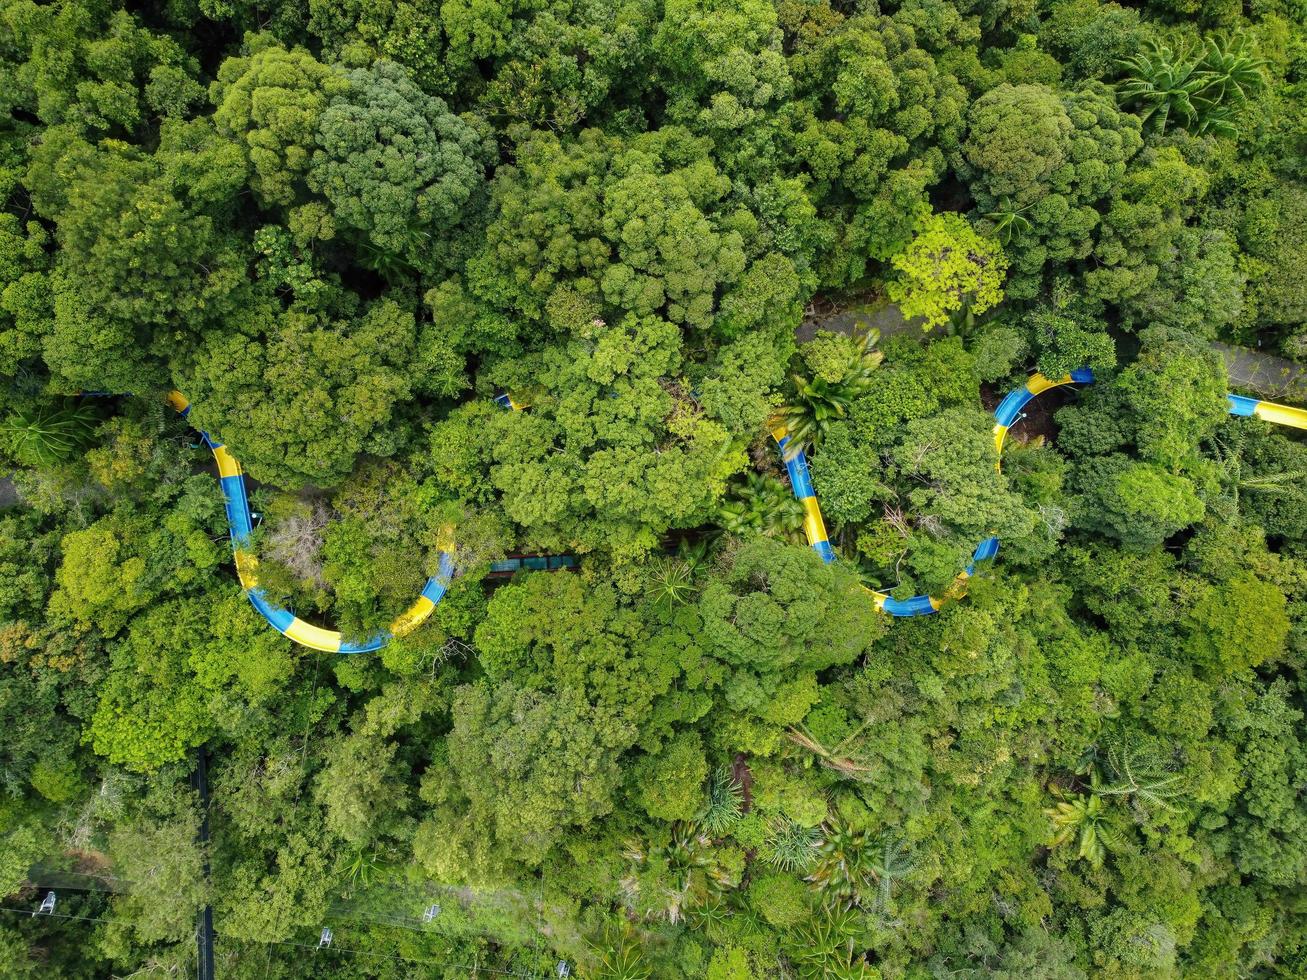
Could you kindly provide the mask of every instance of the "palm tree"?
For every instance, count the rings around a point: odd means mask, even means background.
[[[18,462],[34,466],[50,466],[67,460],[90,443],[99,417],[87,403],[57,409],[49,407],[20,410],[11,413],[0,426],[0,430],[11,454]]]
[[[1209,78],[1200,69],[1198,59],[1190,57],[1186,51],[1176,52],[1168,45],[1149,41],[1139,54],[1119,62],[1129,73],[1117,86],[1117,93],[1123,104],[1138,106],[1145,124],[1150,122],[1163,134],[1172,121],[1185,128],[1197,121],[1198,113],[1193,101],[1208,84]]]
[[[854,400],[868,390],[873,375],[883,360],[883,353],[875,349],[880,333],[874,329],[854,331],[847,336],[843,362],[810,379],[797,374],[791,376],[795,396],[777,412],[776,422],[785,426],[789,436],[788,452],[795,453],[818,444],[832,422],[846,417]]]
[[[794,541],[801,540],[805,513],[802,505],[780,481],[772,477],[748,473],[744,483],[734,487],[729,498],[721,506],[718,513],[718,524],[728,533],[742,535],[753,533]]]
[[[1245,472],[1250,469],[1238,447],[1233,448],[1218,439],[1213,439],[1213,445],[1222,480],[1229,486],[1232,499],[1237,505],[1241,492],[1285,497],[1297,501],[1307,500],[1307,492],[1303,488],[1304,480],[1307,480],[1307,470],[1280,470],[1262,473]]]
[[[846,418],[856,392],[842,382],[829,382],[822,378],[809,380],[794,374],[792,380],[796,396],[779,410],[778,417],[789,434],[788,452],[793,453],[813,447],[822,440],[832,421]]]
[[[834,771],[845,778],[861,781],[869,781],[873,766],[857,758],[851,749],[863,747],[860,741],[863,734],[870,724],[868,720],[833,747],[827,747],[803,725],[792,727],[785,733],[791,742],[812,753],[823,766]]]
[[[1203,100],[1228,105],[1241,105],[1261,92],[1267,84],[1265,69],[1268,62],[1255,54],[1246,36],[1241,36],[1236,39],[1213,37],[1206,39],[1199,68],[1209,74],[1209,83],[1200,96]]]
[[[1188,48],[1176,51],[1164,44],[1150,41],[1141,53],[1119,63],[1129,73],[1117,86],[1117,92],[1123,104],[1141,107],[1144,122],[1152,122],[1160,134],[1172,123],[1197,134],[1237,135],[1236,111],[1266,86],[1265,60],[1255,55],[1245,36],[1233,40],[1217,37],[1207,39],[1197,51]]]
[[[1053,807],[1044,810],[1053,822],[1054,833],[1049,846],[1057,847],[1073,841],[1077,841],[1078,857],[1087,860],[1095,868],[1101,867],[1106,854],[1105,845],[1115,843],[1117,835],[1112,825],[1112,815],[1101,796],[1092,794],[1065,797]],[[1055,795],[1063,796],[1059,791]]]

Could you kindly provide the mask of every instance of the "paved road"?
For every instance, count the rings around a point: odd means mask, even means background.
[[[853,308],[829,315],[806,318],[796,331],[796,339],[801,343],[811,340],[818,329],[847,334],[858,328],[875,327],[883,339],[895,334],[911,332],[914,336],[924,337],[921,326],[924,321],[920,318],[909,320],[905,319],[898,307],[891,302],[861,308]]]

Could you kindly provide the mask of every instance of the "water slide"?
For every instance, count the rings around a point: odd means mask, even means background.
[[[206,432],[200,430],[201,439],[212,452],[217,465],[238,577],[252,605],[271,625],[290,640],[316,650],[349,654],[374,652],[384,646],[392,636],[401,636],[414,629],[429,617],[445,592],[454,570],[452,536],[441,542],[437,574],[428,579],[416,601],[385,630],[361,642],[348,643],[340,632],[317,627],[272,603],[258,583],[258,560],[252,549],[253,522],[243,470],[238,461],[222,443],[216,441]],[[169,405],[185,417],[189,412],[189,402],[181,393],[174,391],[167,398]]]
[[[1232,394],[1227,395],[1228,410],[1231,415],[1247,417],[1258,417],[1269,423],[1302,429],[1307,429],[1307,409],[1288,406],[1259,400]]]
[[[835,560],[836,555],[830,542],[812,484],[806,457],[801,450],[791,451],[788,430],[783,426],[772,429],[772,435],[782,455],[795,497],[805,509],[805,534],[810,545],[827,563]],[[977,546],[968,563],[941,597],[919,595],[900,600],[886,593],[868,589],[881,609],[896,618],[928,615],[938,611],[945,602],[965,595],[968,582],[980,562],[995,559],[999,548],[999,538],[990,536]],[[1038,373],[1031,376],[1023,386],[1007,394],[994,411],[994,442],[999,458],[995,467],[1001,466],[1001,456],[1007,432],[1023,417],[1023,410],[1030,401],[1044,392],[1064,385],[1093,383],[1093,371],[1083,367],[1056,381]],[[1229,393],[1227,400],[1228,414],[1245,417],[1258,417],[1269,423],[1307,430],[1307,409],[1287,406]]]
[[[386,629],[361,642],[347,642],[340,632],[317,627],[272,603],[258,583],[258,560],[251,543],[254,527],[243,470],[235,456],[206,432],[200,431],[201,439],[212,452],[217,464],[238,578],[252,605],[276,630],[295,642],[319,651],[349,654],[375,652],[392,637],[406,634],[428,619],[445,592],[454,572],[452,532],[447,531],[441,542],[437,574],[428,579],[415,602]],[[789,432],[782,426],[772,430],[788,473],[794,495],[804,509],[804,530],[809,544],[827,564],[837,557],[829,540],[804,453],[791,450]],[[882,610],[896,618],[927,615],[938,611],[944,602],[963,596],[978,564],[997,557],[999,538],[990,536],[976,547],[969,562],[941,597],[920,595],[898,600],[887,593],[869,590]],[[1093,372],[1082,368],[1057,381],[1036,373],[1020,388],[1008,394],[995,410],[994,441],[1000,457],[1008,430],[1021,419],[1024,407],[1042,392],[1064,385],[1093,383]],[[1271,423],[1307,430],[1307,410],[1229,394],[1228,411],[1234,416],[1257,417]],[[189,412],[189,401],[176,390],[168,396],[168,404],[185,417]],[[527,407],[503,393],[494,400],[503,407],[517,412]]]

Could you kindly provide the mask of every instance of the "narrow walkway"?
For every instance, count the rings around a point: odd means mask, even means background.
[[[1301,403],[1307,402],[1307,367],[1284,358],[1214,341],[1211,346],[1221,355],[1225,363],[1231,385],[1237,388],[1245,388],[1271,400]]]
[[[1300,404],[1307,403],[1307,366],[1282,357],[1220,342],[1212,342],[1210,346],[1223,357],[1231,386],[1253,392],[1268,400]],[[801,343],[811,340],[818,329],[848,334],[859,328],[876,327],[883,338],[902,333],[919,334],[922,320],[905,320],[896,304],[883,302],[861,307],[854,307],[833,313],[819,313],[804,320],[796,330],[796,340]]]

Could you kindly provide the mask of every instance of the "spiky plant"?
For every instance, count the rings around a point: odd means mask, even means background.
[[[803,872],[812,864],[821,841],[821,835],[816,828],[802,826],[784,816],[773,821],[763,851],[763,858],[770,864],[779,869],[792,872]]]
[[[703,930],[711,934],[719,929],[732,919],[733,911],[726,901],[720,896],[714,896],[701,905],[693,910],[692,920],[695,927]]]
[[[797,541],[801,539],[804,525],[804,509],[789,490],[778,479],[758,474],[748,473],[744,482],[733,487],[728,498],[718,510],[718,524],[729,533],[741,535],[757,533],[786,540]]]
[[[703,830],[713,837],[719,837],[729,832],[741,817],[744,795],[742,787],[736,780],[730,766],[722,766],[715,770],[709,777],[707,789],[707,805],[699,819],[699,823]]]
[[[868,831],[853,828],[837,817],[823,825],[823,838],[817,850],[814,867],[807,879],[831,906],[846,908],[858,907],[874,896],[877,883],[878,843]]]
[[[710,838],[684,823],[677,823],[672,827],[669,840],[665,843],[628,842],[624,855],[630,864],[629,872],[619,883],[630,906],[648,917],[664,919],[673,924],[680,922],[688,911],[701,907],[734,883],[730,869],[723,863]]]
[[[367,888],[386,875],[388,869],[387,856],[384,852],[368,847],[360,847],[338,855],[335,870],[344,883],[343,891],[346,895]]]
[[[67,460],[91,443],[99,417],[90,406],[84,403],[56,409],[48,406],[12,412],[6,417],[0,430],[10,453],[18,462],[34,466],[50,466]]]
[[[655,560],[649,570],[645,592],[646,598],[657,607],[664,608],[671,608],[688,604],[693,601],[699,590],[694,580],[694,567],[689,563],[676,558],[664,558]]]
[[[587,975],[597,980],[647,980],[652,974],[652,970],[645,960],[642,948],[630,932],[625,930],[620,932],[608,931],[602,939],[589,941],[589,945],[595,959],[593,970]]]
[[[843,909],[823,910],[785,935],[784,944],[785,956],[801,980],[831,980],[839,979],[860,980],[877,976],[856,951],[856,943],[861,931],[856,913]]]

